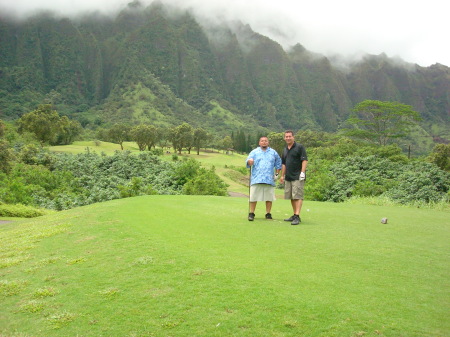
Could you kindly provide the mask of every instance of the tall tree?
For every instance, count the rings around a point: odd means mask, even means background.
[[[1,119],[0,121],[0,137],[1,139],[4,135],[6,128],[6,127],[3,121]]]
[[[278,133],[272,132],[268,134],[268,138],[270,142],[270,147],[277,151],[280,156],[281,156],[282,153],[285,146],[284,135],[284,133]]]
[[[386,145],[391,138],[401,138],[408,135],[412,126],[416,125],[421,119],[419,112],[413,110],[411,106],[396,102],[370,100],[366,100],[356,105],[353,110],[354,114],[346,122],[354,128],[343,129],[345,135],[367,140],[377,143],[380,145]]]
[[[119,144],[121,146],[121,150],[123,150],[123,142],[129,139],[130,138],[130,134],[131,128],[128,126],[124,124],[116,123],[115,125],[108,130],[108,139],[113,143]]]
[[[198,128],[194,130],[194,134],[193,138],[194,146],[196,147],[197,151],[197,155],[199,155],[200,149],[202,144],[207,141],[208,137],[208,134],[205,129],[200,128]]]
[[[147,147],[150,151],[150,148],[156,143],[157,137],[157,130],[155,126],[146,124],[143,124],[136,126],[131,129],[131,136],[134,141],[138,144],[140,151],[144,151]]]
[[[170,136],[171,141],[174,149],[177,150],[180,155],[183,148],[188,148],[192,147],[193,139],[193,129],[191,125],[186,122],[172,129],[172,133]]]
[[[82,131],[82,127],[80,123],[78,121],[69,119],[67,116],[63,116],[60,120],[60,132],[57,137],[57,144],[66,145],[71,144],[74,140]]]
[[[19,128],[19,132],[27,131],[34,134],[38,140],[42,144],[49,143],[53,142],[61,130],[60,116],[56,110],[53,110],[51,104],[43,104],[39,105],[37,109],[24,115],[18,120]]]

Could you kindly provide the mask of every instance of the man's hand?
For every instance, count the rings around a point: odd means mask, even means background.
[[[284,184],[284,177],[282,176],[280,176],[280,183],[283,184]]]
[[[248,159],[247,163],[250,167],[251,166],[254,164],[254,160],[255,159],[252,158]]]
[[[301,171],[299,180],[301,181],[306,179],[306,176],[304,172],[302,172]]]

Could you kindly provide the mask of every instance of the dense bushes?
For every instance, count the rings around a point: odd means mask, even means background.
[[[387,197],[394,201],[405,204],[412,203],[419,201],[427,203],[434,202],[448,201],[450,186],[450,173],[442,170],[434,164],[418,160],[408,161],[405,156],[390,152],[373,155],[362,156],[358,155],[349,156],[333,161],[317,158],[310,159],[307,176],[308,181],[305,188],[305,195],[312,200],[341,202],[353,197],[371,197],[378,196]]]
[[[226,187],[214,171],[202,169],[199,163],[193,159],[172,163],[163,161],[149,152],[144,152],[134,155],[127,151],[117,152],[112,156],[100,155],[96,153],[88,152],[76,155],[42,153],[27,157],[35,158],[32,165],[21,162],[14,165],[9,174],[0,173],[0,200],[6,203],[20,203],[26,205],[33,205],[53,209],[61,210],[103,201],[140,195],[157,194],[202,194],[225,195]],[[46,164],[41,164],[39,158]]]

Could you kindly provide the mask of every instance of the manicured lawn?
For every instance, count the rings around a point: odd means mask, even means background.
[[[274,221],[263,220],[263,205],[257,205],[255,222],[247,222],[248,203],[246,198],[190,196],[146,196],[101,203],[0,226],[0,336],[301,336],[450,336],[449,257],[449,212],[400,207],[305,202],[300,226],[292,226],[281,220],[292,214],[289,202],[281,199],[274,203]],[[386,225],[380,223],[382,216],[390,219]]]
[[[49,147],[50,151],[54,152],[73,153],[73,154],[82,153],[86,152],[87,149],[92,152],[102,153],[103,152],[108,155],[112,155],[116,151],[121,151],[120,145],[107,142],[99,141],[77,141],[70,145],[65,145],[53,146]],[[125,150],[134,151],[138,152],[139,149],[136,143],[132,142],[125,142],[123,145]]]

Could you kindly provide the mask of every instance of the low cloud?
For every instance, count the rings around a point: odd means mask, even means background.
[[[329,0],[315,1],[293,0],[227,0],[162,0],[161,2],[192,11],[205,26],[239,20],[245,24],[249,24],[253,30],[269,37],[280,43],[286,49],[298,43],[313,52],[320,53],[330,57],[338,55],[349,57],[357,55],[386,53],[388,57],[399,58],[407,62],[427,66],[438,63],[450,66],[450,49],[447,45],[447,35],[450,30],[450,21],[447,17],[448,11],[440,0],[427,0],[414,5],[405,0],[380,0],[374,4],[358,0],[345,0],[339,1]],[[96,11],[106,14],[116,13],[131,1],[112,0],[0,0],[0,10],[22,17],[40,10],[51,10],[60,15],[71,15]],[[152,0],[142,0],[142,4],[149,5]]]

